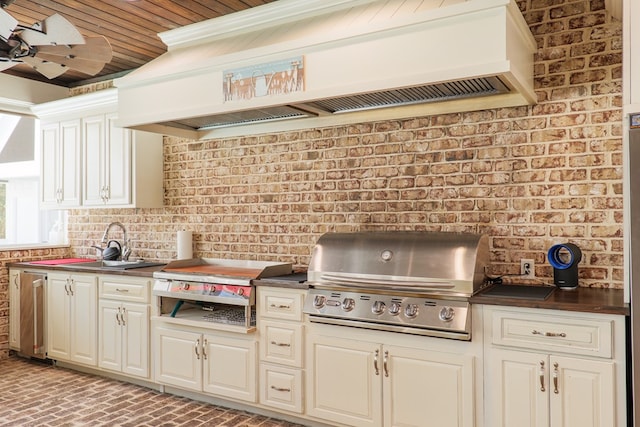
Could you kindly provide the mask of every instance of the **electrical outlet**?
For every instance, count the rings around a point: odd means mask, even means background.
[[[535,278],[535,267],[534,260],[532,259],[521,259],[521,276],[524,278]]]

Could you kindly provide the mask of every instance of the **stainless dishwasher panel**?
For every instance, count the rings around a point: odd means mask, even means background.
[[[20,278],[20,355],[26,357],[32,357],[44,359],[46,355],[44,338],[45,332],[44,305],[45,285],[47,278],[46,274],[31,272],[21,272]]]

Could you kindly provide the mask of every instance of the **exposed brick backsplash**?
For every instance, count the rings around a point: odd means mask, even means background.
[[[568,241],[578,244],[585,251],[580,271],[581,285],[622,288],[622,200],[621,23],[609,17],[602,1],[517,1],[531,27],[539,49],[535,56],[536,105],[340,126],[245,137],[199,141],[170,137],[164,139],[165,167],[165,209],[110,210],[73,210],[70,221],[71,241],[78,254],[94,254],[89,246],[97,241],[108,221],[119,220],[129,228],[135,256],[164,261],[175,258],[175,232],[184,228],[194,231],[194,256],[288,261],[305,268],[316,239],[324,232],[381,229],[454,230],[486,233],[491,237],[492,275],[518,274],[520,258],[534,258],[540,283],[549,283],[553,274],[545,253],[554,244]]]

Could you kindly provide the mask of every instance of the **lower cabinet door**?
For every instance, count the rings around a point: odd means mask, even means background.
[[[377,427],[382,425],[382,354],[380,344],[369,342],[344,339],[319,335],[309,335],[308,341],[306,393],[307,399],[307,414],[327,422],[331,421],[353,426]]]
[[[201,344],[202,334],[174,330],[157,326],[154,330],[155,368],[155,380],[160,383],[198,391],[202,391],[202,363]]]
[[[486,399],[489,403],[487,417],[489,425],[497,427],[549,427],[548,389],[550,389],[548,372],[549,358],[546,354],[497,349],[492,349],[487,355],[490,370],[485,376],[485,389],[487,393]]]
[[[202,346],[203,350],[202,355],[204,362],[204,379],[203,390],[208,393],[249,402],[256,402],[257,398],[257,342],[252,339],[234,338],[205,334]]]
[[[621,424],[616,420],[615,365],[613,361],[602,361],[556,356],[550,356],[550,365],[549,369],[551,378],[549,396],[550,400],[551,426],[566,427],[597,427],[616,426]]]
[[[121,313],[120,308],[120,302],[100,300],[99,305],[99,317],[98,321],[99,329],[98,367],[115,371],[121,371],[122,362],[121,358],[122,352],[122,346],[121,342],[122,330],[121,324],[119,317]]]
[[[67,361],[71,360],[70,343],[71,336],[70,327],[71,323],[70,314],[70,309],[71,299],[68,289],[68,275],[62,275],[48,274],[47,307],[47,340],[46,344],[48,357],[55,360]]]
[[[474,411],[474,383],[473,356],[393,346],[383,346],[382,362],[385,426],[419,426],[426,425],[456,427],[471,427],[475,426]]]
[[[149,378],[149,306],[145,304],[134,304],[122,303],[123,332],[122,339],[122,372],[127,374],[145,378]]]

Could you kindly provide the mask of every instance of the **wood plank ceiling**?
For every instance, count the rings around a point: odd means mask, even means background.
[[[190,0],[182,1],[160,0],[16,0],[4,10],[18,20],[21,25],[29,26],[51,15],[58,13],[73,23],[84,36],[102,35],[107,38],[113,48],[113,59],[94,77],[73,70],[69,70],[57,78],[50,80],[41,75],[28,65],[22,63],[3,72],[28,79],[43,81],[67,87],[71,87],[119,76],[148,62],[165,52],[167,48],[156,34],[216,17],[269,3],[276,0]]]

